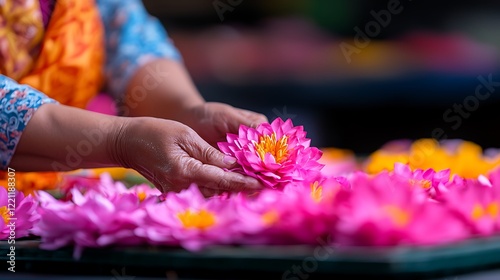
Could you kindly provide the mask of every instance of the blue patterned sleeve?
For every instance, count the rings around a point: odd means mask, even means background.
[[[122,100],[128,82],[139,66],[140,66],[155,58],[168,58],[180,61],[181,55],[170,40],[165,29],[159,21],[148,13],[143,5],[141,0],[96,0],[104,24],[106,36],[106,62],[105,69],[107,85],[107,91],[119,100]]]
[[[0,169],[4,170],[7,168],[15,151],[23,131],[36,110],[42,105],[48,103],[58,103],[54,100],[49,98],[42,93],[28,86],[19,84],[15,81],[5,76],[0,75]]]

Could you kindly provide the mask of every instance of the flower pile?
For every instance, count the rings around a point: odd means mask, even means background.
[[[433,146],[436,153],[448,153],[455,156],[456,162],[451,163],[435,156],[432,163],[423,156],[420,165],[448,164],[454,168],[417,168],[409,162],[399,163],[380,154],[371,158],[371,173],[357,170],[357,164],[349,154],[339,150],[324,150],[330,157],[322,159],[320,149],[311,147],[302,127],[295,127],[290,120],[284,121],[277,119],[272,123],[253,128],[241,127],[239,135],[228,135],[227,143],[219,143],[222,151],[237,158],[239,166],[234,170],[260,179],[268,187],[257,194],[227,193],[207,198],[203,196],[195,184],[178,193],[162,193],[146,184],[136,185],[129,188],[105,172],[97,179],[73,175],[63,180],[62,197],[58,199],[43,190],[37,193],[38,206],[35,212],[31,196],[19,198],[19,215],[24,215],[31,233],[41,237],[41,248],[55,249],[70,245],[75,247],[75,257],[79,256],[84,248],[117,245],[124,246],[146,244],[158,246],[178,246],[194,251],[216,244],[324,244],[326,239],[331,246],[420,246],[447,244],[469,239],[500,234],[500,170],[492,167],[484,172],[478,164],[465,142],[447,143],[442,147]],[[408,143],[395,142],[383,149],[391,156],[408,156]],[[7,203],[0,191],[0,208]],[[469,169],[457,160],[470,160]],[[332,167],[335,158],[342,159],[342,164]],[[387,167],[373,173],[377,166]],[[320,169],[324,164],[327,171]]]
[[[344,177],[316,177],[315,181],[292,182],[284,186],[282,190],[266,189],[256,196],[249,196],[242,193],[228,194],[205,198],[195,185],[181,192],[162,194],[148,185],[139,185],[129,188],[103,174],[100,181],[81,181],[87,185],[74,184],[68,198],[58,200],[46,192],[39,192],[39,209],[40,221],[34,224],[33,233],[42,237],[42,248],[55,249],[74,244],[76,257],[84,247],[99,247],[111,245],[130,245],[147,244],[163,246],[179,246],[196,251],[212,244],[317,244],[321,240],[328,240],[334,246],[365,246],[434,245],[455,242],[468,238],[493,235],[500,232],[500,170],[475,179],[465,179],[458,176],[449,176],[449,170],[437,172],[431,169],[411,171],[408,165],[396,164],[394,171],[384,171],[372,176],[363,172],[356,172]]]

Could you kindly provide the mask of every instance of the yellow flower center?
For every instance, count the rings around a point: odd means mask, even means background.
[[[192,211],[188,209],[184,212],[178,213],[177,216],[183,225],[186,229],[190,229],[194,228],[204,230],[214,225],[215,223],[215,215],[208,211],[204,210],[196,211]]]
[[[318,181],[313,182],[315,183],[311,183],[311,196],[316,203],[320,202],[322,198],[322,186],[320,186]]]
[[[278,220],[279,219],[279,215],[277,211],[275,210],[270,210],[262,215],[262,219],[265,225],[268,226],[275,224]]]
[[[1,208],[0,206],[0,214],[3,219],[4,223],[7,224],[8,224],[8,222],[10,218],[9,211],[7,207],[6,206],[2,206]]]
[[[478,220],[485,217],[485,216],[489,216],[494,219],[498,217],[499,211],[499,205],[497,202],[493,202],[484,207],[480,204],[475,204],[472,210],[471,216],[474,220]]]
[[[137,193],[137,195],[139,199],[140,202],[144,201],[144,200],[147,196],[145,192],[141,191]]]
[[[259,142],[255,144],[255,148],[261,159],[264,160],[266,154],[269,153],[272,155],[277,163],[280,163],[285,160],[288,154],[287,146],[287,141],[288,137],[284,136],[278,140],[276,138],[276,132],[271,135],[267,135],[259,137]]]
[[[430,188],[432,184],[430,180],[426,180],[424,179],[420,180],[410,179],[409,181],[411,185],[413,185],[417,184],[423,188],[425,189],[429,189]]]
[[[384,207],[384,212],[389,215],[389,216],[395,225],[399,227],[403,227],[408,224],[410,220],[410,216],[408,212],[403,210],[399,207],[391,205],[389,205]]]

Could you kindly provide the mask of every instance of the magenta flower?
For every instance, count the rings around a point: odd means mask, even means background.
[[[77,189],[80,193],[84,194],[88,191],[93,190],[99,193],[106,194],[106,195],[113,194],[122,193],[126,192],[127,188],[123,183],[119,182],[115,182],[112,178],[109,173],[104,173],[97,177],[88,177],[85,175],[65,175],[63,178],[60,189],[62,194],[62,200],[68,201],[72,199],[72,192]]]
[[[490,183],[495,186],[500,186],[500,167],[497,167],[489,172],[487,177]]]
[[[324,168],[322,168],[321,173],[325,176],[341,176],[346,175],[359,170],[356,160],[354,158],[350,159],[336,160],[328,159],[324,159],[324,157],[320,159],[320,163],[324,164]]]
[[[150,200],[157,201],[159,200],[162,194],[158,189],[150,186],[146,184],[139,184],[141,185],[137,185],[133,186],[126,191],[126,193],[131,193],[135,194],[138,198],[140,202],[148,203]]]
[[[179,245],[189,250],[197,251],[211,244],[225,244],[232,243],[235,238],[234,234],[234,230],[238,225],[238,218],[235,214],[233,205],[226,199],[219,197],[214,197],[206,200],[194,183],[189,188],[178,193],[171,192],[166,195],[165,200],[160,203],[154,204],[148,204],[145,208],[146,215],[143,224],[135,230],[136,235],[140,236],[146,239],[149,243],[157,245]]]
[[[496,181],[491,182],[486,176],[481,176],[476,180],[467,180],[464,185],[456,187],[450,190],[446,197],[446,203],[469,227],[471,235],[487,236],[499,231],[500,227],[500,182]],[[493,175],[494,179],[497,175]]]
[[[9,240],[21,238],[29,235],[34,223],[38,222],[39,216],[36,211],[37,204],[31,195],[26,196],[21,192],[16,190],[15,195],[9,197],[9,193],[5,187],[0,186],[0,213],[1,217],[0,226],[0,240]]]
[[[310,146],[310,139],[305,138],[306,134],[302,126],[294,126],[289,118],[285,123],[282,119],[278,118],[270,124],[266,123],[259,125],[256,129],[244,126],[240,126],[239,135],[231,134],[227,134],[227,142],[222,142],[218,143],[220,150],[228,155],[235,157],[240,166],[234,170],[243,173],[258,179],[264,183],[267,187],[281,189],[286,183],[302,181],[313,174],[320,172],[323,165],[317,162],[321,158],[322,152],[318,149]]]
[[[75,257],[79,257],[83,248],[88,247],[100,247],[112,244],[133,245],[143,243],[142,239],[134,234],[135,229],[141,224],[146,214],[143,208],[150,203],[155,204],[159,199],[147,199],[142,201],[138,191],[133,189],[128,190],[119,183],[112,182],[109,177],[103,175],[98,187],[87,190],[83,193],[77,188],[70,190],[71,200],[66,201],[58,200],[49,194],[42,191],[38,193],[40,205],[38,211],[41,217],[39,222],[34,227],[33,232],[42,238],[41,247],[45,249],[56,249],[68,245],[75,244]]]
[[[448,169],[436,172],[434,169],[430,168],[426,170],[418,169],[412,171],[409,165],[400,163],[395,163],[393,173],[400,178],[404,180],[408,180],[412,185],[418,186],[422,188],[426,191],[430,198],[439,200],[442,196],[442,195],[448,191],[448,187],[454,184],[450,184],[450,169]],[[458,180],[458,178],[453,178],[452,182]]]
[[[296,183],[296,186],[288,186],[283,190],[287,197],[291,202],[282,215],[282,223],[288,230],[286,231],[292,238],[295,242],[303,244],[317,244],[319,240],[329,239],[337,222],[337,217],[334,206],[335,200],[337,195],[341,190],[346,191],[350,190],[350,184],[346,177],[321,177],[309,182],[304,182]],[[289,229],[294,227],[294,231]]]
[[[417,245],[429,245],[456,241],[465,238],[467,233],[465,225],[443,205],[423,198],[422,194],[424,190],[420,187],[416,187],[407,180],[386,172],[382,172],[372,177],[363,173],[356,173],[351,179],[352,190],[340,190],[336,197],[334,205],[338,220],[336,224],[336,242],[341,245],[372,246]]]
[[[242,219],[241,223],[247,226],[251,231],[245,231],[251,234],[245,236],[239,243],[250,244],[256,243],[273,244],[317,244],[319,239],[323,239],[331,233],[336,218],[333,208],[333,203],[336,193],[343,188],[349,188],[344,178],[329,178],[321,177],[311,181],[294,182],[284,186],[283,191],[268,189],[263,191],[256,197],[249,197],[241,196],[236,198],[240,200],[236,204],[238,215]]]
[[[237,242],[241,244],[288,244],[295,242],[287,232],[297,230],[298,223],[294,224],[290,227],[286,220],[287,214],[296,202],[293,196],[290,196],[288,192],[284,192],[271,189],[267,189],[260,192],[256,197],[250,197],[239,194],[233,198],[237,215],[240,219],[240,228],[241,234]],[[299,211],[295,211],[294,216],[288,218],[293,219],[298,216]]]

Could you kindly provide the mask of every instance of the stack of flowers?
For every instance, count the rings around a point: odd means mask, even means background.
[[[102,247],[112,245],[132,245],[149,244],[159,246],[179,246],[195,251],[213,244],[322,244],[326,242],[333,246],[417,246],[447,244],[467,239],[494,235],[500,233],[500,170],[492,169],[473,178],[459,175],[450,168],[438,169],[419,169],[407,163],[394,163],[388,168],[373,174],[361,171],[344,172],[340,175],[322,171],[321,151],[310,144],[302,127],[293,126],[290,120],[277,119],[272,124],[264,124],[256,128],[241,127],[239,135],[228,135],[227,142],[219,143],[222,151],[237,158],[239,165],[234,171],[243,173],[261,180],[267,187],[257,195],[239,193],[226,194],[205,198],[195,184],[179,193],[172,192],[163,194],[147,185],[138,185],[128,188],[104,172],[99,180],[75,176],[66,181],[62,199],[57,199],[45,191],[38,191],[37,220],[29,218],[33,227],[30,232],[41,237],[41,248],[54,249],[74,245],[76,258],[85,247]]]

